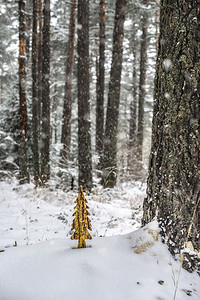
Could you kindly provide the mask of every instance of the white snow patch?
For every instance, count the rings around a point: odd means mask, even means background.
[[[158,225],[156,221],[143,228],[132,232],[140,226],[142,197],[145,192],[139,185],[122,185],[113,190],[99,191],[94,195],[87,196],[90,208],[93,230],[93,239],[87,241],[87,249],[76,249],[77,241],[70,240],[70,231],[74,204],[77,194],[73,192],[65,193],[54,188],[40,189],[35,189],[32,184],[21,186],[0,182],[1,186],[0,203],[0,250],[6,250],[0,253],[0,300],[55,300],[59,299],[82,300],[94,299],[99,300],[155,300],[161,299],[169,300],[173,299],[180,263],[174,260],[168,251],[166,245],[162,244],[158,236]],[[182,269],[176,300],[183,300],[188,299],[188,293],[193,300],[200,299],[199,276],[195,273],[191,274]],[[17,247],[11,247],[17,241]],[[98,237],[101,235],[110,235],[105,237]]]

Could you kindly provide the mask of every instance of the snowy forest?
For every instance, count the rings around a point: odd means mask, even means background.
[[[200,0],[15,0],[0,0],[0,222],[0,300],[76,300],[80,299],[111,300],[169,300],[200,299],[200,71]]]

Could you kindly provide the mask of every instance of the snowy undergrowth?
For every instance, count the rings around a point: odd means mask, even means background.
[[[53,185],[45,189],[35,189],[32,184],[20,186],[15,182],[9,183],[1,182],[0,207],[0,250],[6,250],[0,253],[0,300],[7,300],[89,300],[172,300],[174,293],[180,267],[180,262],[174,260],[168,251],[166,245],[161,243],[158,233],[157,222],[155,221],[143,228],[139,229],[142,212],[142,202],[146,188],[139,183],[119,185],[114,191],[97,189],[94,194],[87,196],[89,203],[93,228],[93,239],[87,241],[87,249],[76,249],[77,241],[70,240],[70,231],[74,204],[77,194],[73,192],[65,193],[60,190],[55,189]],[[179,282],[176,300],[194,299],[200,299],[200,293],[199,276],[195,273],[191,274],[182,269]],[[11,247],[17,241],[17,247]]]
[[[0,198],[0,251],[15,244],[19,246],[35,243],[56,238],[70,238],[71,234],[72,215],[74,211],[74,201],[76,200],[78,193],[74,191],[64,192],[60,189],[55,188],[53,181],[47,188],[39,188],[35,189],[33,184],[20,185],[16,182],[12,181],[10,182],[0,182],[1,189]],[[85,195],[89,203],[93,232],[91,233],[93,237],[104,236],[109,236],[128,233],[139,228],[141,223],[142,209],[142,204],[145,192],[145,186],[140,183],[127,183],[119,186],[112,190],[104,190],[100,187],[96,188],[91,195]]]

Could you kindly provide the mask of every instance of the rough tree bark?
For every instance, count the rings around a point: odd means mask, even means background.
[[[121,81],[122,59],[123,47],[124,25],[126,10],[128,0],[117,0],[116,3],[115,17],[115,21],[113,37],[113,44],[112,63],[111,68],[109,89],[108,96],[108,100],[106,118],[105,132],[104,149],[104,156],[103,177],[103,181],[104,187],[109,187],[111,188],[115,186],[117,175],[116,176],[117,169],[117,143],[118,121],[119,112],[120,96],[120,85]]]
[[[79,185],[82,185],[84,189],[88,189],[90,191],[92,187],[92,165],[91,142],[91,130],[90,113],[89,90],[89,0],[78,0],[78,45],[77,49],[78,53],[78,154],[79,176]]]
[[[20,166],[20,183],[24,183],[29,182],[28,163],[28,155],[27,153],[28,149],[27,145],[28,135],[28,116],[27,112],[26,93],[26,39],[26,35],[25,12],[25,3],[23,0],[19,0],[19,60],[18,58],[19,64],[19,90],[20,112],[20,148],[19,146],[20,152],[20,160],[19,158]]]
[[[39,135],[40,127],[39,120],[40,110],[40,106],[38,98],[38,60],[38,29],[37,31],[38,23],[38,0],[33,0],[33,15],[32,36],[32,150],[33,156],[32,161],[33,167],[34,179],[37,185],[39,182],[40,177],[39,156]]]
[[[73,71],[74,61],[75,39],[76,17],[76,0],[72,0],[71,3],[70,14],[69,35],[67,50],[66,73],[65,92],[63,110],[63,119],[62,132],[61,141],[63,144],[63,149],[61,153],[62,162],[66,165],[66,164],[69,159],[70,148],[71,128],[71,123],[72,101],[72,85]]]
[[[37,34],[37,46],[36,50],[37,58],[37,70],[38,84],[37,88],[38,98],[38,126],[40,127],[42,115],[42,109],[41,111],[42,103],[42,94],[43,78],[42,80],[43,72],[43,33],[44,13],[44,7],[43,0],[37,0],[37,29],[38,27]],[[41,137],[39,135],[39,141]]]
[[[200,250],[200,204],[199,204],[200,192],[200,74],[200,1],[189,0],[173,1],[162,0],[160,11],[160,30],[159,47],[155,85],[155,101],[153,123],[152,145],[150,158],[147,191],[147,197],[144,202],[144,207],[143,224],[149,222],[157,215],[159,224],[164,241],[169,247],[170,252],[175,254],[189,245],[191,250],[197,251],[192,260],[186,255],[183,265],[189,270],[193,270],[199,261],[198,255]],[[191,224],[193,229],[189,230]]]
[[[105,0],[100,0],[100,20],[99,41],[99,58],[98,67],[97,88],[97,94],[96,115],[96,149],[97,153],[99,156],[99,162],[98,166],[100,170],[102,170],[103,164],[103,160],[104,138],[104,89],[105,65],[104,67],[105,61]]]
[[[44,13],[43,36],[42,59],[42,123],[41,138],[42,142],[41,149],[41,178],[43,182],[47,181],[50,177],[50,135],[51,137],[50,128],[50,85],[49,81],[50,73],[50,0],[44,0]]]

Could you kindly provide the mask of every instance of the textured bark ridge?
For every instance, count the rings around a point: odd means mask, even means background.
[[[152,145],[149,166],[149,173],[147,189],[147,197],[144,202],[144,208],[143,225],[150,221],[157,215],[163,239],[168,245],[170,251],[174,254],[187,247],[189,242],[195,254],[195,259],[182,264],[189,270],[193,269],[199,264],[200,238],[200,206],[199,202],[200,192],[200,1],[183,1],[161,0],[160,34],[159,47],[155,85],[155,101],[153,125]]]
[[[41,136],[42,140],[41,155],[41,178],[44,183],[50,178],[50,84],[49,80],[50,74],[50,0],[44,0],[44,15],[43,38],[43,43],[42,52],[43,56],[42,69],[42,131]]]
[[[97,94],[96,115],[96,150],[99,156],[99,162],[98,166],[101,171],[102,169],[103,165],[103,161],[104,139],[104,96],[105,74],[105,22],[105,0],[100,0],[100,5],[99,3],[100,10],[99,39],[99,55],[97,83]]]
[[[34,179],[36,184],[40,183],[40,175],[39,152],[39,140],[40,124],[41,102],[41,98],[39,101],[39,96],[41,96],[41,85],[42,79],[41,81],[42,65],[41,67],[42,61],[41,57],[42,47],[41,48],[42,40],[42,33],[38,34],[38,28],[41,28],[42,24],[41,25],[42,13],[42,6],[41,1],[33,0],[32,7],[33,11],[32,12],[32,17],[33,21],[32,26],[32,162],[34,175]]]
[[[90,109],[89,80],[89,1],[78,0],[78,43],[77,47],[78,55],[78,154],[79,176],[79,185],[82,185],[84,189],[91,191],[92,187],[92,164],[91,141],[91,132]]]

